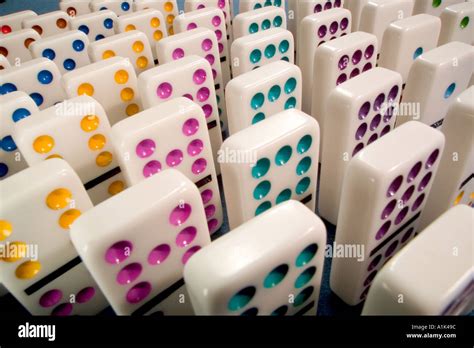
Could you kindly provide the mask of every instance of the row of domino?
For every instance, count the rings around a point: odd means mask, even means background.
[[[259,213],[267,209],[272,206],[272,202],[273,198],[269,199],[272,196],[267,196],[269,191],[271,191],[272,185],[271,186],[272,181],[267,180],[263,180],[265,181],[262,181],[257,185],[253,191],[253,194],[256,200],[260,199],[265,198],[265,201],[260,205],[264,208],[258,209],[260,206],[256,208]],[[283,146],[277,153],[275,156],[275,164],[278,166],[286,165],[290,160],[291,159],[292,161],[291,154],[291,146]],[[252,176],[257,179],[258,178],[259,179],[262,174],[262,173],[266,174],[266,170],[268,171],[268,168],[266,169],[267,165],[270,161],[269,162],[268,158],[264,158],[260,164],[256,161],[257,164],[253,170],[252,168]],[[238,146],[241,141],[243,143],[245,143],[249,140],[255,139],[257,135],[257,131],[259,135],[263,132],[259,130],[260,126],[259,125],[252,127],[254,128],[253,132],[256,134],[252,136],[250,131],[245,135],[240,134],[240,141],[236,141]],[[292,194],[290,189],[290,193],[288,193],[288,188],[284,188],[279,195],[277,190],[277,195],[274,196],[276,204],[287,199],[291,197]],[[301,160],[296,167],[296,169],[297,173],[303,172],[301,173],[305,174],[305,170],[308,170],[308,161],[307,157],[301,159]],[[268,274],[272,280],[275,276],[278,279],[281,275],[281,271],[282,267],[276,267],[275,272],[271,272]],[[295,144],[296,153],[300,153],[299,149],[303,147],[304,149],[305,145],[304,138],[301,138],[299,143]],[[244,291],[236,298],[246,297],[250,291],[251,294],[253,290],[250,290],[246,288],[241,290]],[[373,79],[377,77],[376,73],[377,69],[375,69],[371,80],[368,77],[369,72],[365,73],[360,76],[367,76],[368,81],[377,81]],[[302,184],[300,185],[300,182],[297,183],[299,184],[295,187],[295,191],[297,191],[299,187],[306,186],[305,181],[301,180]],[[391,253],[393,253],[396,247],[391,247],[392,243],[389,246],[385,241],[383,238],[383,242],[387,245],[388,245],[388,251],[389,249]],[[384,233],[379,239],[385,236],[385,233],[387,233],[387,240],[392,239],[391,231],[388,234],[386,230]],[[270,102],[275,97],[273,96],[279,94],[271,93],[269,91],[268,97]],[[425,184],[421,185],[422,181],[418,187],[424,186],[423,187],[422,192],[426,187],[426,192],[425,190],[426,196],[429,189]],[[403,211],[408,210],[408,208],[402,205],[402,207],[398,208]],[[257,105],[261,102],[261,98],[256,98],[255,101],[258,104],[254,104]],[[304,297],[309,291],[308,289],[306,292],[302,292],[302,294],[300,297],[300,299],[302,295]],[[247,313],[254,313],[255,311],[252,307],[251,310]],[[377,262],[380,262],[380,258],[378,254],[374,259],[378,259],[379,261]],[[376,275],[374,274],[376,273],[372,272],[369,276],[373,279],[373,274]],[[404,243],[409,237],[408,236],[406,240],[404,237],[402,239]],[[418,199],[414,201],[414,207],[417,203]],[[390,95],[389,90],[387,90],[387,97]],[[271,123],[267,122],[261,123],[270,125]],[[276,177],[268,177],[266,179],[273,179]],[[266,128],[271,129],[270,126],[266,126],[264,129]],[[228,151],[224,151],[224,153],[233,153]],[[311,166],[311,159],[310,157],[309,166]],[[278,310],[280,311],[275,311],[280,314],[282,310]],[[379,76],[382,72],[383,71],[378,71]],[[252,194],[252,190],[250,190],[248,194]],[[391,255],[389,254],[385,256],[388,258]],[[230,186],[228,185],[223,187],[225,187],[225,189]],[[226,198],[228,197],[227,190],[226,192]],[[234,139],[239,139],[239,137],[234,137]],[[402,190],[404,186],[402,185],[400,190]],[[428,171],[427,175],[432,173]],[[231,140],[228,144],[232,144]],[[274,190],[273,189],[272,194],[276,191]],[[416,208],[412,210],[416,212]],[[277,124],[277,121],[272,122]],[[380,246],[378,250],[379,251],[381,250]],[[382,250],[383,254],[386,251]],[[282,90],[286,90],[286,85],[284,89]],[[404,213],[406,217],[407,214],[408,213]],[[394,95],[397,96],[398,92]],[[271,69],[267,70],[271,72]],[[365,80],[361,80],[362,83]],[[359,89],[361,85],[359,83]],[[274,128],[278,130],[278,127]],[[300,146],[300,143],[304,145]],[[288,156],[288,153],[290,153],[290,156]],[[253,295],[249,297],[253,298]],[[265,68],[261,68],[258,70],[263,69]],[[340,87],[345,86],[344,84]],[[348,86],[349,90],[351,89]],[[269,186],[269,182],[270,184],[270,189]],[[410,217],[410,214],[407,216]],[[403,221],[403,218],[400,219]],[[409,219],[407,217],[407,219],[405,221]],[[284,123],[280,124],[283,125]],[[430,166],[427,167],[431,167],[431,164]],[[419,206],[418,204],[417,209]],[[370,245],[370,242],[369,244],[366,245]],[[311,273],[310,271],[307,272]],[[337,293],[340,295],[342,294]],[[356,79],[353,80],[356,81]],[[228,195],[231,196],[231,194]],[[372,253],[371,256],[373,256]],[[285,269],[285,267],[282,268]],[[298,300],[297,303],[299,303]],[[355,84],[354,87],[356,86]],[[274,88],[273,91],[275,90]],[[253,102],[253,97],[252,100]],[[468,98],[463,98],[466,99]],[[277,118],[276,116],[275,119]],[[225,146],[224,149],[226,148]],[[138,154],[138,149],[137,152]],[[255,174],[256,176],[253,175]],[[225,179],[225,174],[224,177]],[[203,199],[204,201],[204,196]],[[261,198],[256,198],[259,197]],[[243,201],[242,204],[244,203]],[[389,205],[390,207],[390,202]],[[393,207],[392,210],[393,212]],[[397,220],[396,218],[395,221]]]

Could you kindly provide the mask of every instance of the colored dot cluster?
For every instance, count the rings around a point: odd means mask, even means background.
[[[160,30],[161,22],[159,18],[157,17],[153,17],[149,20],[149,24],[150,28],[152,28],[153,32],[152,36],[154,41],[158,41],[162,39],[164,35],[163,34],[162,30]],[[126,25],[125,30],[126,32],[134,30],[138,30],[137,29],[136,25],[138,25],[138,22],[135,26],[135,24],[130,24]]]
[[[268,116],[272,115],[276,112],[275,107],[279,107],[280,111],[295,108],[297,103],[297,99],[294,95],[297,85],[297,80],[295,77],[291,77],[286,80],[283,86],[276,84],[271,87],[266,94],[259,92],[253,95],[250,101],[250,107],[255,113],[252,119],[252,124],[255,124],[263,120]]]
[[[216,5],[211,4],[211,6],[216,6],[218,8],[223,12],[224,17],[226,21],[225,25],[227,33],[229,33],[230,28],[229,27],[230,17],[229,16],[227,7],[226,9],[227,2],[226,4],[226,0],[217,0],[215,4]],[[201,9],[206,8],[206,3],[198,3],[197,5],[197,9]]]
[[[257,33],[260,30],[264,31],[273,28],[280,28],[283,22],[283,18],[279,15],[277,15],[271,20],[267,18],[267,19],[262,20],[260,24],[255,22],[251,23],[248,28],[248,33],[251,34]]]
[[[132,53],[137,56],[134,61],[130,59],[138,69],[146,69],[150,63],[148,58],[144,55],[143,55],[145,47],[145,43],[141,40],[137,40],[132,43],[131,48]],[[117,55],[115,51],[111,49],[108,49],[102,52],[102,58],[103,60],[111,58]],[[125,100],[123,97],[122,100],[126,101],[133,99],[133,93],[129,96],[132,98]]]
[[[272,165],[276,168],[282,168],[286,166],[293,155],[293,149],[290,145],[285,145],[278,150],[276,154],[272,159],[265,157],[259,159],[251,169],[251,175],[253,179],[259,180],[259,182],[254,188],[253,193],[253,197],[259,204],[255,211],[255,216],[259,215],[272,207],[272,202],[267,198],[272,191],[272,184],[270,180],[267,176]],[[299,140],[295,148],[295,156],[304,157],[298,160],[294,173],[297,177],[297,184],[293,187],[287,187],[277,194],[274,204],[276,205],[290,199],[293,195],[300,196],[306,193],[310,187],[311,183],[310,177],[306,176],[312,165],[312,160],[311,156],[305,155],[311,147],[313,139],[311,135],[307,134]]]
[[[338,62],[338,68],[341,72],[336,80],[336,86],[352,78],[357,76],[361,73],[360,69],[362,66],[362,73],[374,67],[370,61],[375,53],[375,49],[374,45],[370,44],[364,50],[358,49],[354,51],[351,57],[346,54],[341,57]],[[353,68],[349,73],[351,63]]]
[[[319,26],[316,30],[316,39],[319,40],[318,47],[328,41],[347,35],[347,32],[345,32],[349,26],[349,20],[347,17],[343,17],[340,21],[333,21],[329,24],[323,24]]]
[[[332,0],[327,0],[324,5],[320,4],[316,4],[313,9],[313,13],[320,13],[320,12],[334,8],[338,8],[342,6],[342,0],[336,0],[330,1]]]
[[[254,10],[257,9],[264,7],[272,6],[281,7],[282,3],[282,0],[263,0],[265,1],[260,1],[255,3],[254,8]]]
[[[70,71],[74,70],[76,67],[76,61],[72,58],[67,58],[60,62],[55,62],[59,65],[60,63],[64,68],[65,70]],[[86,46],[84,41],[79,39],[75,39],[71,44],[71,47],[74,52],[84,52]],[[55,61],[56,57],[56,51],[51,48],[47,48],[42,51],[42,56],[45,58]],[[64,50],[64,47],[60,48]]]
[[[172,255],[172,251],[179,253],[180,260],[183,265],[186,264],[192,255],[202,248],[197,245],[191,246],[199,232],[196,227],[187,223],[192,213],[192,208],[187,202],[173,208],[169,215],[168,221],[169,226],[176,235],[175,240],[175,246],[163,243],[150,247],[145,262],[130,261],[135,247],[131,241],[123,240],[113,243],[105,252],[104,257],[107,264],[115,266],[120,265],[121,269],[116,274],[115,281],[122,286],[134,285],[127,290],[125,296],[126,301],[130,304],[139,304],[147,298],[152,290],[152,283],[146,280],[139,279],[145,266],[152,267],[166,267],[167,262]]]
[[[102,23],[101,27],[89,26],[87,24],[83,24],[79,25],[78,30],[79,30],[85,33],[89,38],[94,40],[95,41],[101,40],[101,39],[105,38],[104,32],[101,32],[102,28],[107,32],[109,32],[112,36],[114,33],[114,22],[112,18],[107,18],[102,21]]]
[[[126,104],[125,113],[127,116],[131,116],[139,112],[139,107],[135,100],[136,93],[133,88],[125,86],[129,81],[129,72],[123,69],[119,69],[114,72],[113,76],[113,80],[120,88],[117,96],[120,100]],[[94,85],[90,82],[83,82],[78,86],[77,91],[78,96],[82,95],[86,95],[94,97],[95,91]]]
[[[35,42],[36,40],[33,38],[27,36],[24,40],[23,38],[23,45],[26,50],[28,50],[31,43]],[[0,46],[0,54],[6,57],[8,57],[9,53],[8,48],[4,46]],[[1,28],[3,29],[5,26]],[[2,70],[1,68],[0,70]]]
[[[275,316],[286,315],[291,306],[295,309],[301,308],[304,303],[308,301],[313,294],[315,289],[313,285],[309,285],[317,271],[315,256],[318,250],[318,245],[314,242],[303,249],[294,260],[291,265],[284,263],[279,265],[267,273],[265,277],[257,284],[245,287],[234,294],[229,300],[227,304],[227,309],[231,312],[238,312],[244,310],[240,315],[258,315],[259,309],[255,306],[249,307],[252,300],[259,290],[265,292],[275,288],[288,287],[289,295],[296,289],[297,294],[293,302],[281,306],[272,311],[271,315]],[[290,279],[289,273],[290,267],[294,267],[298,274],[296,278]],[[271,295],[265,293],[263,296]]]
[[[49,308],[53,307],[51,314],[53,316],[68,316],[72,314],[74,307],[72,303],[68,302],[68,296],[63,294],[63,292],[59,289],[53,289],[44,293],[40,298],[39,303],[41,307],[45,308]],[[96,291],[94,287],[90,286],[82,289],[78,291],[75,295],[75,305],[83,304],[87,303],[92,300],[95,295]]]
[[[365,147],[369,145],[386,134],[392,129],[395,119],[393,103],[394,104],[398,102],[399,98],[400,86],[395,85],[386,93],[381,93],[373,100],[363,102],[358,113],[358,119],[360,123],[354,135],[354,139],[357,143],[352,151],[352,156],[354,156]]]
[[[130,10],[131,6],[129,2],[125,2],[125,1],[120,3],[120,10],[124,12],[128,12]],[[99,11],[103,11],[109,9],[105,6],[101,6],[99,9]]]
[[[55,23],[55,27],[60,30],[67,30],[68,28],[68,22],[67,18],[58,18]],[[33,29],[40,35],[42,35],[44,31],[43,27],[41,25],[37,24],[35,25],[33,25],[32,28]]]
[[[213,29],[217,39],[218,43],[218,50],[220,55],[224,55],[224,46],[223,41],[228,39],[227,38],[223,33],[223,29],[222,31],[221,25],[223,21],[221,17],[219,16],[214,16],[211,20],[211,25]],[[187,25],[187,30],[190,30],[198,28],[198,25],[194,22],[192,22]]]
[[[163,12],[166,16],[166,22],[168,33],[169,35],[173,35],[174,33],[173,23],[175,18],[174,12],[175,8],[175,4],[172,3],[174,2],[168,1],[163,4]]]
[[[290,42],[286,39],[281,41],[278,45],[272,44],[274,43],[269,44],[262,50],[258,48],[253,49],[250,53],[248,58],[249,58],[250,63],[256,65],[254,69],[258,68],[260,63],[262,62],[262,59],[275,59],[277,52],[281,56],[281,60],[289,61],[289,58],[285,55],[289,50],[290,46]]]

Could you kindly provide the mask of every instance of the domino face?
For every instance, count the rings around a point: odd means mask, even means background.
[[[61,86],[61,75],[59,70],[55,63],[45,58],[37,58],[17,66],[0,71],[0,94],[3,95],[19,90],[27,93],[35,102],[40,109],[44,109],[64,100],[64,92]]]
[[[128,184],[133,185],[167,168],[174,168],[180,171],[198,187],[201,193],[210,234],[219,229],[222,223],[223,216],[217,179],[205,118],[202,110],[197,105],[185,98],[177,98],[146,110],[132,118],[123,121],[113,127],[114,144],[119,157],[120,164],[123,168]]]
[[[370,1],[368,0],[359,0],[353,1],[349,0],[344,2],[344,8],[349,9],[347,10],[351,11],[352,17],[352,31],[354,32],[359,30],[360,21],[363,8]]]
[[[444,155],[441,157],[440,168],[438,173],[434,180],[432,191],[429,199],[422,215],[420,224],[423,229],[439,216],[453,206],[463,204],[473,207],[474,195],[474,141],[471,135],[471,131],[474,124],[474,88],[472,85],[456,99],[451,105],[443,125],[442,131],[445,135],[446,139],[446,145]]]
[[[23,20],[35,17],[38,15],[34,11],[28,10],[24,10],[26,11],[21,11],[17,12],[4,16],[0,16],[0,32],[3,34],[8,34],[12,32],[22,30],[22,24]]]
[[[174,22],[175,32],[180,33],[200,27],[203,27],[214,31],[217,39],[222,72],[222,76],[224,87],[231,80],[230,67],[230,61],[228,41],[230,38],[226,31],[225,18],[223,12],[218,8],[204,8],[202,9],[193,11],[182,14],[177,17]]]
[[[190,55],[196,55],[206,59],[211,66],[214,79],[215,89],[217,97],[218,110],[221,121],[221,129],[227,130],[227,120],[224,93],[224,84],[222,71],[219,56],[218,44],[216,36],[214,32],[205,28],[197,28],[186,32],[174,35],[162,40],[157,43],[157,53],[160,64],[168,63]]]
[[[90,58],[95,62],[108,59],[117,56],[129,59],[135,70],[137,75],[142,72],[154,66],[154,58],[151,50],[151,46],[146,35],[140,31],[135,30],[119,34],[91,43],[89,50]]]
[[[394,127],[402,89],[402,82],[400,74],[383,68],[375,68],[335,88],[328,97],[326,125],[322,157],[321,180],[319,196],[319,211],[322,217],[335,225],[337,221],[342,184],[350,159],[365,147],[391,131]]]
[[[0,130],[0,179],[4,179],[15,173],[25,169],[27,165],[14,140],[12,136],[14,124],[34,113],[38,112],[38,109],[34,101],[24,92],[17,91],[4,95],[0,96],[0,102],[2,106],[0,110],[0,118],[2,126]]]
[[[7,35],[2,35],[0,38],[0,54],[7,58],[11,66],[12,65],[17,66],[32,59],[31,51],[29,51],[29,47],[32,43],[41,39],[41,36],[37,32],[32,29],[23,29],[12,33]]]
[[[90,5],[91,1],[92,0],[60,0],[59,5],[60,10],[64,11],[65,12],[72,18],[82,15],[86,14],[91,13]]]
[[[83,264],[71,242],[69,232],[70,227],[79,215],[93,206],[79,179],[72,169],[64,160],[52,159],[26,169],[7,179],[0,182],[0,191],[6,203],[0,206],[1,244],[2,249],[11,253],[10,257],[4,258],[0,265],[2,276],[2,282],[16,299],[33,315],[52,315],[56,316],[77,315],[96,315],[108,305],[105,299],[89,273]]]
[[[271,6],[280,7],[284,8],[285,4],[286,3],[282,0],[240,0],[239,5],[240,13],[263,8],[264,7]]]
[[[420,14],[397,21],[391,23],[385,31],[383,44],[380,50],[380,58],[378,62],[379,66],[399,72],[402,76],[404,82],[406,82],[411,68],[415,60],[422,54],[436,48],[441,27],[441,22],[439,18],[431,15],[424,14]]]
[[[228,0],[184,0],[184,8],[185,12],[189,12],[202,9],[209,7],[217,8],[221,10],[224,16],[226,32],[229,35],[227,39],[231,42],[233,41],[232,32],[232,22],[231,7]]]
[[[347,304],[355,305],[364,300],[375,276],[383,264],[407,243],[418,230],[419,217],[427,200],[444,146],[444,137],[442,133],[420,122],[413,121],[395,129],[362,151],[349,162],[343,184],[336,233],[336,244],[362,245],[363,257],[357,258],[333,258],[330,280],[331,289]]]
[[[287,315],[316,314],[322,273],[324,265],[324,248],[326,244],[326,229],[322,221],[311,211],[301,203],[294,201],[288,201],[251,220],[204,248],[189,261],[184,270],[184,277],[197,315]],[[228,250],[232,250],[247,257],[238,258]]]
[[[260,68],[241,75],[233,79],[228,85],[226,89],[226,102],[228,110],[229,130],[231,135],[241,130],[251,126],[282,111],[295,108],[301,110],[302,80],[301,71],[296,65],[283,61],[278,61],[266,65]]]
[[[474,27],[473,23],[474,19],[474,4],[471,2],[467,2],[446,7],[441,14],[442,28],[439,43],[441,45],[454,41],[458,41],[473,45],[474,43]]]
[[[269,209],[273,206],[290,199],[299,200],[313,211],[315,207],[317,175],[317,165],[319,157],[319,126],[314,119],[298,110],[287,110],[271,117],[251,127],[245,129],[231,136],[224,142],[220,152],[220,160],[230,227],[234,228]]]
[[[112,125],[125,118],[133,115],[139,112],[141,108],[138,92],[137,79],[134,68],[128,59],[120,57],[113,57],[106,60],[97,62],[68,73],[63,76],[63,86],[69,98],[83,95],[87,95],[92,97],[100,103],[107,113],[111,125]]]
[[[472,264],[472,228],[474,221],[473,209],[465,206],[459,206],[450,209],[431,224],[415,239],[411,242],[384,267],[376,277],[366,300],[362,315],[467,315],[474,307],[472,300],[474,293],[474,284],[472,278],[474,271]],[[398,301],[400,294],[404,296],[404,302]],[[436,288],[429,285],[436,281]]]
[[[93,12],[103,11],[104,10],[110,10],[119,16],[133,12],[132,5],[134,0],[92,0],[90,3],[90,7]]]
[[[377,39],[374,35],[363,32],[355,32],[327,42],[319,47],[315,52],[313,70],[313,81],[311,115],[316,118],[322,130],[325,126],[325,114],[324,110],[329,94],[335,87],[356,76],[371,69],[376,66]],[[324,138],[324,131],[321,137]]]
[[[436,128],[441,126],[450,104],[459,94],[467,88],[469,81],[474,70],[474,48],[470,45],[459,42],[453,42],[434,49],[418,57],[413,64],[409,74],[403,98],[403,102],[408,104],[418,103],[419,107],[418,114],[412,107],[404,117],[397,118],[397,126],[411,120],[418,120]]]
[[[148,9],[132,13],[127,15],[123,15],[118,18],[117,28],[120,33],[122,33],[134,30],[138,30],[145,33],[151,46],[151,48],[154,59],[157,59],[156,50],[156,42],[160,41],[164,37],[168,37],[165,20],[162,13],[155,9]]]
[[[307,16],[300,22],[298,58],[298,63],[305,78],[303,80],[303,111],[311,114],[311,108],[312,88],[313,82],[312,78],[313,74],[313,65],[315,52],[318,47],[326,42],[346,35],[351,32],[351,14],[349,10],[340,8],[336,8],[312,15]]]
[[[97,12],[83,15],[75,17],[70,19],[71,25],[71,29],[75,30],[79,30],[85,33],[88,37],[90,42],[97,41],[110,36],[115,35],[114,27],[117,21],[117,15],[111,11],[106,10]]]
[[[98,102],[87,96],[80,96],[66,101],[35,114],[34,117],[29,118],[15,124],[14,133],[14,138],[26,161],[31,166],[48,159],[57,157],[65,159],[74,169],[80,177],[94,204],[101,202],[124,188],[124,183],[111,142],[111,130],[105,111]],[[71,147],[71,141],[76,145]]]
[[[287,19],[285,10],[282,8],[271,6],[238,14],[233,21],[233,34],[234,40],[244,36],[253,34],[273,28],[280,28],[287,29]]]
[[[231,47],[231,58],[233,66],[233,73],[235,77],[255,69],[263,65],[280,60],[294,63],[294,45],[293,36],[290,31],[280,28],[274,28],[258,33],[242,37],[234,41]]]
[[[0,70],[2,70],[6,69],[10,67],[10,64],[7,58],[2,54],[0,54]]]
[[[158,10],[162,13],[164,18],[165,18],[168,35],[174,35],[174,30],[173,23],[176,16],[178,16],[178,6],[176,0],[135,0],[134,5],[135,11],[138,11],[146,9],[154,9]]]
[[[462,0],[439,0],[433,1],[419,0],[415,0],[414,9],[414,14],[426,13],[432,15],[439,17],[445,8],[452,5],[465,2]]]
[[[44,38],[45,37],[52,36],[70,30],[69,17],[67,13],[62,11],[55,11],[47,13],[41,15],[25,19],[22,22],[22,27],[25,29],[31,28],[38,32],[39,35]]]
[[[145,108],[147,109],[178,97],[184,96],[193,101],[202,108],[205,116],[213,153],[214,162],[217,163],[217,153],[222,144],[222,134],[220,124],[216,95],[211,67],[205,59],[195,56],[190,56],[154,68],[147,72],[140,75],[139,79],[140,93]],[[220,168],[216,169],[220,174]]]
[[[90,64],[90,59],[88,54],[89,40],[86,34],[78,30],[72,30],[64,33],[48,37],[32,43],[29,47],[33,57],[36,58],[44,57],[53,61],[57,66],[62,74],[84,66]]]

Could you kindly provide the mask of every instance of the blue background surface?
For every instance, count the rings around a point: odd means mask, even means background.
[[[358,316],[362,309],[362,305],[352,307],[345,304],[329,289],[329,278],[331,262],[331,258],[326,258],[318,308],[318,315]],[[4,15],[23,10],[32,10],[39,14],[45,13],[59,9],[58,4],[59,0],[5,0],[5,2],[0,4],[0,15]],[[18,314],[25,311],[10,295],[0,298],[0,307],[2,313],[13,313]],[[332,245],[334,241],[335,230],[334,226],[326,222],[328,233],[327,243]],[[225,216],[224,224],[218,234],[219,235],[226,233],[229,229],[227,216]],[[234,0],[234,13],[238,13],[238,0]],[[184,0],[178,0],[179,10],[183,9]],[[221,186],[221,193],[223,191]]]

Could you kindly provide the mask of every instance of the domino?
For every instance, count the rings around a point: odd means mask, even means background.
[[[271,6],[280,7],[284,8],[285,4],[285,1],[281,0],[240,0],[239,3],[239,7],[240,13],[263,8],[264,7]]]
[[[25,29],[32,28],[43,38],[65,32],[70,30],[70,18],[66,12],[62,11],[54,11],[29,18],[24,19],[22,22],[22,27]]]
[[[202,248],[210,243],[201,197],[195,185],[179,172],[171,168],[126,190],[120,194],[88,211],[76,221],[71,232],[71,236],[74,244],[113,308],[118,315],[142,315],[159,307],[160,303],[183,284],[183,266]],[[156,227],[160,225],[160,232],[156,233]],[[176,302],[174,307],[180,307],[180,303]]]
[[[335,8],[312,15],[307,16],[300,22],[298,58],[298,64],[301,68],[302,74],[305,78],[303,80],[303,111],[307,113],[311,113],[311,104],[313,79],[312,81],[314,56],[317,48],[324,43],[333,39],[347,35],[351,32],[351,14],[349,10],[339,8]]]
[[[285,10],[278,7],[271,6],[238,14],[233,21],[233,36],[234,40],[244,36],[253,34],[273,28],[278,28],[287,29],[287,19]]]
[[[3,34],[8,34],[12,32],[18,31],[22,29],[22,24],[23,20],[32,18],[37,16],[36,12],[29,10],[24,10],[26,11],[21,11],[10,14],[4,16],[0,16],[0,32]]]
[[[52,159],[24,170],[0,182],[0,192],[5,203],[0,206],[0,224],[2,233],[0,235],[0,249],[4,260],[0,264],[3,284],[16,299],[33,315],[67,316],[72,315],[96,315],[107,307],[107,302],[78,255],[70,240],[69,229],[76,219],[85,211],[92,208],[92,204],[84,189],[80,180],[73,170],[64,160]]]
[[[397,118],[397,127],[402,124],[411,120],[417,120],[437,128],[441,126],[450,104],[458,95],[468,87],[469,81],[474,70],[474,48],[470,45],[459,42],[453,42],[448,44],[441,46],[419,56],[412,65],[407,81],[403,97],[403,103],[412,107],[406,109],[406,116]]]
[[[212,72],[210,65],[205,59],[195,56],[190,56],[154,68],[140,75],[138,83],[144,106],[147,109],[178,97],[184,96],[193,101],[202,108],[205,116],[211,144],[214,163],[217,163],[217,154],[222,144],[222,134],[220,124],[218,108]],[[220,173],[220,168],[217,166],[217,172]]]
[[[362,251],[361,257],[357,258],[343,257],[333,258],[330,279],[331,289],[347,304],[356,305],[364,300],[375,276],[382,266],[413,237],[414,232],[418,231],[419,218],[429,195],[433,179],[436,174],[439,162],[444,146],[444,134],[420,122],[413,121],[397,128],[361,151],[349,162],[343,184],[336,233],[335,245],[356,246]]]
[[[144,71],[153,67],[154,65],[154,58],[152,53],[151,46],[146,35],[140,31],[134,30],[125,33],[117,34],[107,38],[91,43],[89,47],[89,53],[92,61],[97,62],[117,56],[129,59],[137,75]]]
[[[232,18],[231,11],[232,13],[231,7],[228,0],[184,0],[184,8],[185,12],[189,12],[202,9],[209,7],[219,8],[223,13],[225,21],[225,28],[228,35],[227,38],[230,44],[233,40],[232,33]]]
[[[319,214],[335,226],[339,212],[339,205],[343,180],[351,159],[364,148],[390,132],[394,127],[402,89],[402,80],[400,74],[384,68],[374,68],[360,75],[333,89],[327,100],[324,144],[322,144],[322,161],[319,197]]]
[[[97,41],[110,36],[115,35],[115,31],[114,27],[117,20],[117,15],[111,11],[106,10],[98,12],[82,15],[70,19],[71,30],[79,30],[85,33],[88,37],[90,42]]]
[[[72,30],[63,33],[45,38],[32,43],[29,47],[31,53],[34,58],[39,58],[44,57],[50,59],[55,63],[62,74],[87,65],[91,62],[88,54],[89,40],[86,34],[78,30]]]
[[[106,10],[110,10],[119,16],[133,12],[132,5],[134,0],[92,0],[90,3],[90,8],[92,12],[96,12]]]
[[[294,63],[294,43],[293,36],[290,31],[280,28],[274,28],[254,34],[242,37],[236,40],[232,43],[231,50],[232,70],[235,77],[269,63],[281,60]]]
[[[302,81],[301,71],[296,65],[283,61],[276,61],[260,68],[241,75],[233,79],[228,85],[226,89],[226,102],[228,110],[229,131],[231,135],[276,114],[285,110],[295,108],[301,111]]]
[[[352,78],[371,69],[376,66],[377,38],[372,34],[361,32],[355,32],[327,42],[316,49],[313,64],[313,80],[311,114],[318,122],[323,131],[325,128],[325,107],[329,94],[334,88]],[[323,144],[324,131],[321,138]]]
[[[128,59],[120,57],[113,57],[105,60],[97,62],[70,72],[64,75],[62,81],[62,85],[69,99],[77,96],[86,95],[91,96],[100,103],[105,110],[111,126],[123,119],[136,114],[141,110],[141,106],[138,89],[137,78],[133,65]]]
[[[193,306],[197,315],[289,315],[316,314],[324,262],[324,250],[326,243],[326,229],[320,218],[298,201],[288,201],[247,222],[201,250],[185,265],[184,275]],[[235,257],[235,253],[228,250],[232,250],[247,257]]]
[[[449,6],[464,2],[464,0],[435,0],[431,1],[421,0],[413,0],[415,1],[413,14],[417,14],[424,13],[432,15],[439,17],[445,8]]]
[[[35,30],[31,29],[25,29],[17,31],[10,34],[0,36],[0,54],[7,58],[11,66],[18,66],[32,59],[31,51],[29,51],[29,47],[32,43],[41,39],[41,37]]]
[[[384,267],[375,278],[361,315],[468,315],[474,308],[474,284],[473,280],[474,269],[472,263],[472,227],[474,222],[472,209],[465,206],[459,206],[450,209],[426,228],[421,235],[411,242]]]
[[[178,6],[176,0],[135,0],[134,5],[135,11],[138,11],[146,9],[155,9],[160,11],[165,19],[168,35],[174,35],[174,30],[173,23],[176,16],[178,16]]]
[[[320,132],[318,124],[312,117],[297,110],[286,110],[260,122],[233,135],[224,141],[220,153],[220,161],[230,227],[232,229],[260,214],[274,206],[291,199],[300,201],[313,211],[315,210],[317,176],[318,174],[319,144]]]
[[[359,30],[359,28],[361,17],[362,11],[364,7],[369,1],[370,0],[350,0],[344,2],[344,8],[349,9],[347,10],[351,11],[352,17],[352,31],[354,32]]]
[[[162,13],[155,9],[149,9],[138,11],[130,14],[119,16],[117,23],[117,28],[119,33],[123,33],[134,30],[138,30],[145,33],[151,46],[151,48],[154,59],[157,59],[156,48],[156,42],[161,40],[163,38],[168,36],[165,21]]]
[[[146,110],[132,118],[123,121],[113,127],[113,133],[114,143],[120,164],[123,169],[127,182],[133,185],[167,168],[174,168],[181,171],[188,179],[195,183],[201,194],[209,231],[211,234],[217,231],[222,224],[223,215],[218,183],[208,134],[204,114],[200,107],[186,98],[180,97]]]
[[[441,14],[442,29],[439,41],[439,46],[453,41],[458,41],[473,45],[474,43],[474,26],[472,22],[474,21],[474,3],[470,2],[466,2],[446,7]]]
[[[397,21],[391,23],[385,31],[384,38],[380,52],[380,57],[378,62],[378,66],[396,71],[401,74],[404,82],[406,82],[411,68],[415,60],[424,53],[436,48],[441,28],[441,20],[437,17],[425,14],[419,14]]]
[[[22,91],[27,93],[33,99],[40,110],[47,108],[59,102],[64,100],[64,92],[61,86],[61,74],[55,63],[46,58],[37,58],[21,64],[20,66],[16,66],[0,71],[0,95],[7,94],[16,91]]]
[[[454,100],[450,107],[444,122],[442,130],[446,138],[445,152],[440,161],[440,168],[438,174],[434,179],[433,186],[430,196],[422,215],[420,224],[421,228],[425,227],[450,208],[455,205],[464,204],[474,207],[474,141],[471,132],[474,125],[474,86],[471,86]]]
[[[213,31],[216,35],[219,54],[221,65],[223,83],[225,87],[231,78],[230,67],[230,59],[228,41],[230,38],[226,31],[225,18],[222,11],[218,8],[204,8],[202,9],[184,13],[175,18],[174,25],[176,33],[182,33],[196,28],[203,27]]]
[[[0,129],[0,179],[4,179],[26,168],[27,165],[12,136],[14,124],[34,113],[38,112],[38,109],[34,101],[24,92],[17,91],[4,95],[0,96],[0,103],[2,106],[0,109],[0,121],[2,125]]]
[[[361,18],[359,28],[358,30],[374,34],[377,38],[379,46],[377,47],[382,47],[384,35],[385,31],[390,24],[395,21],[410,17],[413,12],[414,3],[413,0],[370,0],[364,7],[361,14]]]
[[[91,13],[90,4],[91,0],[60,0],[59,5],[60,10],[65,12],[72,18],[82,15],[86,14]]]
[[[2,70],[6,69],[10,67],[10,64],[7,58],[2,54],[0,54],[0,70]]]
[[[197,28],[186,32],[177,34],[164,39],[157,43],[157,54],[160,64],[168,63],[177,60],[181,59],[186,56],[195,55],[206,59],[211,66],[214,79],[215,88],[217,99],[218,110],[221,123],[221,127],[223,131],[227,130],[227,121],[226,108],[224,94],[224,84],[222,71],[219,56],[218,44],[216,36],[214,32],[205,28]]]

